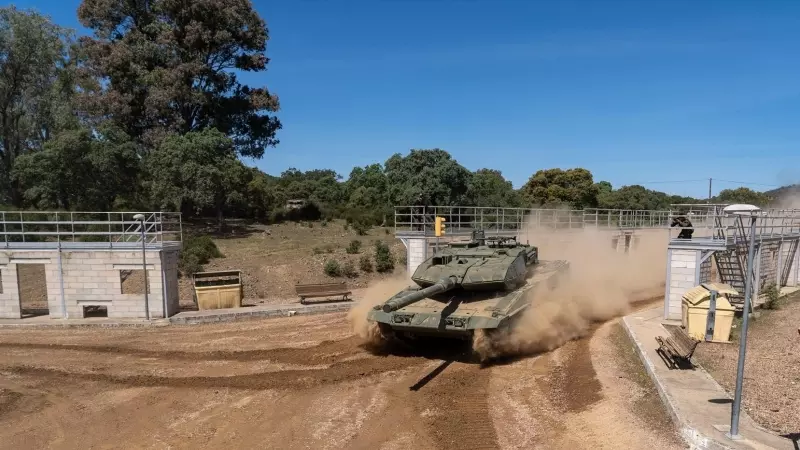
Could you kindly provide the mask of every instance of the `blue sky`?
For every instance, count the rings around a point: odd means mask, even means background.
[[[392,154],[415,148],[444,148],[469,169],[497,168],[519,188],[537,169],[584,167],[616,186],[637,183],[668,192],[702,197],[707,194],[708,178],[756,183],[749,187],[762,190],[800,180],[800,1],[622,1],[334,0],[254,1],[270,28],[269,71],[243,78],[250,84],[266,86],[281,98],[281,143],[254,164],[272,175],[294,166],[299,169],[332,168],[346,177],[353,166],[385,161]],[[29,0],[15,3],[18,7],[35,7],[65,26],[79,27],[75,14],[79,0]],[[714,181],[714,191],[741,186],[732,182]],[[649,183],[677,180],[698,180],[684,183]]]

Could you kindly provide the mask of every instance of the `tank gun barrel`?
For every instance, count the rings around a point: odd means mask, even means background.
[[[389,313],[426,298],[455,288],[457,284],[457,278],[451,275],[450,277],[444,278],[438,282],[428,287],[412,293],[403,297],[392,299],[385,302],[382,308],[385,313]]]

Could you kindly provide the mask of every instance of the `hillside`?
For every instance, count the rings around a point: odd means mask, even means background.
[[[405,249],[402,243],[392,235],[389,228],[374,227],[361,237],[343,221],[288,223],[272,225],[255,225],[234,228],[224,234],[210,234],[224,257],[211,259],[204,267],[205,271],[228,270],[242,270],[245,304],[262,304],[292,302],[299,301],[294,294],[294,284],[339,281],[345,280],[355,289],[364,288],[371,282],[402,273],[405,266]],[[367,254],[374,268],[375,240],[384,242],[390,247],[394,261],[394,270],[383,274],[374,271],[367,273],[360,269],[359,259]],[[325,274],[324,267],[328,260],[337,260],[341,266],[350,261],[358,273],[355,277],[332,277]],[[180,279],[182,305],[187,308],[193,304],[191,281],[187,276]],[[196,233],[205,234],[210,231],[204,226],[188,225],[187,234]],[[361,242],[359,252],[355,254],[348,254],[346,250],[352,241]]]

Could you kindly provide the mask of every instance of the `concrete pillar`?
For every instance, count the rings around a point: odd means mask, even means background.
[[[428,257],[427,252],[428,245],[426,237],[414,237],[412,238],[403,238],[402,240],[405,245],[407,253],[407,270],[410,276],[420,264]]]
[[[675,249],[668,249],[667,277],[664,315],[665,319],[672,320],[681,320],[681,303],[683,294],[692,288],[700,284],[699,278],[701,271],[698,270],[698,265],[700,250]]]

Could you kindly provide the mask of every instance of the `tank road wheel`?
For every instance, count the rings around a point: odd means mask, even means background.
[[[473,334],[473,352],[478,356],[481,363],[484,364],[508,354],[510,339],[525,310],[523,310],[501,322],[499,326],[495,328],[476,329]]]
[[[472,349],[474,354],[482,364],[488,362],[497,355],[497,351],[495,347],[497,329],[477,329],[473,332]]]

